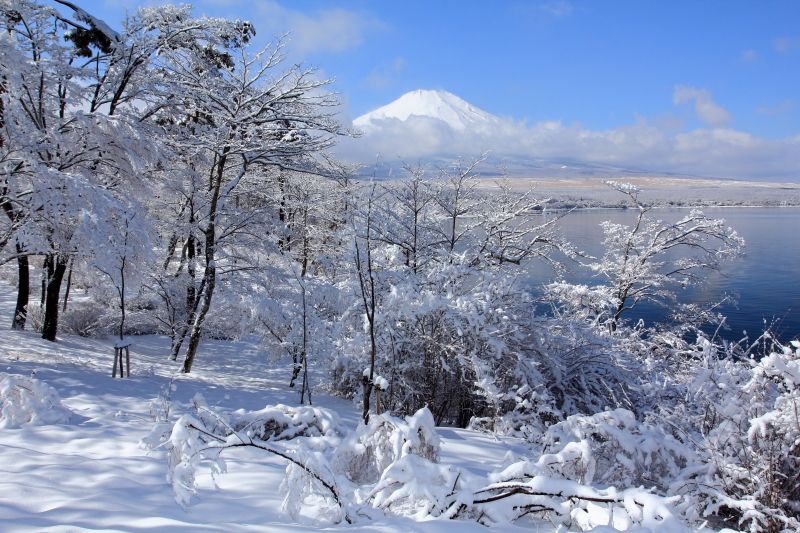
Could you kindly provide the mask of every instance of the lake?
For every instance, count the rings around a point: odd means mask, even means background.
[[[774,322],[781,339],[785,342],[800,335],[800,208],[796,207],[714,207],[702,209],[711,218],[722,218],[746,240],[745,260],[726,263],[723,268],[723,275],[711,272],[705,285],[678,290],[679,301],[686,303],[709,303],[718,301],[726,294],[738,292],[738,308],[728,305],[721,309],[731,330],[720,332],[725,339],[736,341],[742,339],[744,330],[752,340],[763,332],[765,320],[768,325]],[[635,223],[636,210],[602,209],[575,210],[561,219],[559,233],[577,248],[597,258],[603,255],[603,233],[600,223],[605,220],[628,225]],[[643,320],[649,325],[663,317],[666,309],[655,304],[641,303],[621,316],[630,320]],[[535,293],[536,287],[555,279],[553,272],[541,263],[532,263],[525,277],[525,281]],[[593,272],[569,260],[563,259],[573,273],[563,276],[570,283],[603,284],[602,278],[593,278]],[[688,209],[652,209],[648,215],[668,221],[677,221],[688,213]],[[550,219],[559,214],[544,215]]]

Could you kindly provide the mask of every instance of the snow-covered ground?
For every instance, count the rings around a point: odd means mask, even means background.
[[[171,486],[166,481],[167,463],[164,451],[146,453],[138,444],[151,428],[150,403],[179,367],[165,359],[170,347],[168,337],[152,336],[135,337],[131,352],[131,379],[111,379],[114,339],[96,340],[63,335],[56,344],[45,341],[32,331],[10,331],[5,323],[0,330],[0,372],[34,377],[57,389],[63,405],[74,413],[67,424],[33,425],[0,429],[0,532],[81,532],[85,531],[216,532],[297,531],[313,530],[402,531],[486,531],[486,527],[472,522],[431,521],[420,522],[394,517],[335,527],[295,523],[281,509],[280,483],[285,476],[285,462],[247,449],[227,450],[228,472],[213,480],[207,469],[199,476],[200,494],[187,512],[175,503]],[[288,388],[288,365],[271,362],[251,344],[204,340],[191,375],[177,374],[173,405],[177,413],[189,410],[189,399],[199,391],[211,405],[218,403],[231,409],[259,409],[272,404],[297,404],[297,394]],[[457,465],[483,476],[499,467],[509,450],[523,456],[527,448],[519,440],[442,427],[442,462]],[[353,403],[329,396],[314,396],[313,403],[336,410],[348,425],[354,428],[359,415]],[[0,282],[0,317],[10,324],[15,294],[13,288]],[[531,529],[508,525],[491,530],[511,531]],[[545,532],[548,524],[537,524]]]

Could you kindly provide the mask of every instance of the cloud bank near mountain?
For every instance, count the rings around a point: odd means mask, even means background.
[[[675,173],[699,176],[767,181],[800,182],[800,135],[778,140],[765,139],[728,127],[733,117],[715,102],[707,90],[690,87],[676,86],[673,98],[675,105],[694,103],[695,112],[707,126],[689,131],[675,133],[639,117],[635,123],[611,130],[593,131],[577,123],[566,125],[559,121],[541,121],[531,125],[508,118],[498,118],[468,104],[459,98],[443,91],[415,91],[384,107],[354,120],[355,127],[365,132],[362,138],[343,141],[339,151],[347,159],[371,162],[378,153],[385,159],[400,158],[470,156],[491,149],[493,156],[513,158],[523,157],[555,161],[572,161],[608,165],[657,173]]]

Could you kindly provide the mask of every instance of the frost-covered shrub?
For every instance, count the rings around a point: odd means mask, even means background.
[[[153,319],[153,312],[145,310],[131,312],[127,310],[124,328],[124,335],[145,335],[162,334],[166,333],[159,323]],[[112,323],[112,328],[115,324],[118,329],[119,317],[116,317],[116,324]]]
[[[344,439],[336,415],[322,408],[271,406],[256,412],[227,412],[206,406],[201,397],[194,397],[195,413],[181,416],[165,433],[161,414],[155,417],[157,438],[143,439],[144,446],[169,449],[169,479],[179,504],[186,508],[197,491],[195,475],[202,459],[211,465],[212,473],[225,473],[226,466],[220,455],[226,448],[248,446],[283,458],[289,462],[281,490],[285,497],[284,508],[296,521],[329,524],[377,517],[370,509],[423,521],[432,518],[474,520],[486,525],[509,523],[533,513],[559,526],[586,530],[607,525],[623,530],[643,527],[666,533],[684,533],[688,530],[678,522],[673,506],[677,498],[664,498],[642,488],[600,489],[575,481],[548,476],[555,455],[544,455],[537,461],[520,460],[490,475],[481,476],[454,466],[438,463],[439,440],[434,427],[432,414],[425,409],[404,420],[377,414]],[[160,403],[155,411],[163,413]]]
[[[653,426],[637,421],[633,412],[623,409],[615,409],[591,415],[572,415],[562,422],[553,425],[548,428],[543,440],[543,455],[539,462],[543,464],[543,471],[552,477],[577,480],[588,485],[595,483],[608,486],[627,487],[655,487],[665,494],[668,486],[695,457],[694,450],[686,443],[679,441],[662,427]]]
[[[92,338],[103,336],[106,332],[105,325],[107,321],[105,319],[110,310],[94,302],[88,301],[75,302],[64,312],[59,315],[59,330],[66,333],[83,337]]]
[[[561,317],[568,317],[572,319],[587,320],[602,323],[610,317],[610,311],[617,303],[612,294],[612,288],[605,286],[573,285],[562,280],[544,286],[543,291],[545,296]]]
[[[28,305],[27,312],[26,327],[31,327],[29,328],[38,333],[42,333],[42,331],[44,320],[44,314],[42,309],[37,303],[32,302]]]
[[[369,385],[361,393],[362,371],[367,366],[390,381],[387,392],[381,394],[381,404],[394,414],[405,416],[427,405],[437,424],[465,427],[473,420],[482,427],[526,425],[519,414],[554,417],[554,397],[547,389],[550,384],[562,391],[577,391],[555,374],[577,373],[573,367],[556,361],[551,367],[565,367],[552,373],[552,379],[543,379],[541,360],[550,357],[546,350],[535,353],[534,349],[543,333],[538,327],[530,292],[516,283],[516,273],[528,268],[533,257],[557,267],[548,257],[556,248],[572,257],[572,249],[555,234],[555,219],[541,222],[529,216],[544,205],[527,194],[517,194],[501,183],[496,193],[479,192],[474,170],[481,157],[468,166],[461,159],[449,167],[439,167],[440,181],[428,181],[425,166],[405,167],[411,178],[362,189],[354,200],[352,227],[346,236],[355,268],[349,278],[339,283],[344,298],[353,303],[340,318],[335,342],[339,353],[330,369],[335,392],[358,401],[364,396],[370,401]],[[570,398],[559,399],[572,409]],[[597,401],[601,408],[613,403]]]
[[[37,425],[66,423],[70,419],[72,414],[70,410],[62,406],[59,394],[55,389],[40,380],[15,374],[0,373],[0,428],[13,428],[25,424],[32,424]]]
[[[234,432],[243,432],[249,437],[263,441],[290,440],[299,436],[308,437],[344,437],[346,431],[341,420],[335,412],[327,409],[310,406],[291,407],[279,404],[274,406],[270,406],[258,411],[249,411],[239,410],[228,413],[226,423]],[[202,412],[198,414],[208,423],[213,425],[213,421],[210,417],[204,416]]]
[[[519,291],[512,278],[488,272],[482,273],[482,283],[476,287],[470,278],[476,273],[463,256],[454,256],[439,265],[431,265],[424,275],[405,270],[381,279],[387,284],[380,296],[380,322],[376,328],[376,354],[375,371],[390,381],[387,392],[381,394],[381,403],[387,410],[400,415],[409,415],[427,405],[437,424],[466,427],[474,417],[493,419],[513,409],[523,400],[516,391],[523,389],[529,393],[541,388],[542,380],[535,362],[527,356],[526,349],[534,335],[530,326],[532,310],[527,293]],[[338,391],[356,400],[360,399],[362,370],[369,365],[370,337],[363,329],[363,313],[356,306],[342,318],[341,335],[337,343],[342,353],[334,362],[332,369]]]
[[[8,262],[0,266],[0,280],[7,282],[11,287],[18,288],[18,270],[16,262]]]
[[[242,307],[235,302],[220,299],[219,303],[211,308],[205,320],[203,333],[204,337],[221,340],[231,340],[239,338],[245,333],[249,323],[249,319],[250,315],[249,310]]]
[[[328,456],[320,450],[312,450],[303,442],[297,442],[292,457],[297,459],[289,461],[286,470],[286,475],[280,486],[280,491],[284,498],[282,510],[286,512],[297,522],[310,522],[316,525],[338,524],[343,521],[353,522],[349,510],[353,487],[346,478],[333,472],[330,467]]]
[[[485,525],[511,523],[529,514],[536,514],[549,520],[552,524],[586,531],[599,526],[611,526],[621,531],[645,527],[653,531],[685,533],[689,530],[680,523],[673,506],[678,498],[664,498],[642,488],[617,489],[613,487],[601,489],[572,480],[558,479],[544,475],[543,470],[551,457],[546,456],[535,463],[528,461],[515,462],[498,472],[482,477],[449,465],[436,464],[412,454],[398,459],[383,472],[379,481],[363,500],[386,513],[411,517],[420,521],[432,517],[475,520]]]
[[[407,417],[403,420],[386,414],[370,416],[368,424],[360,423],[355,432],[349,434],[336,451],[331,464],[335,471],[344,475],[351,481],[360,484],[368,484],[377,482],[384,470],[402,457],[411,454],[424,458],[435,463],[439,462],[439,438],[435,430],[435,425],[432,414],[427,408],[423,408],[413,415]]]
[[[277,441],[287,441],[303,437],[314,437],[312,447],[329,448],[336,445],[346,432],[338,415],[330,410],[308,406],[292,407],[283,405],[269,406],[259,411],[240,410],[229,412],[208,406],[200,393],[193,396],[194,414],[184,414],[176,422],[158,421],[149,435],[141,440],[140,446],[145,449],[165,449],[168,453],[168,482],[172,485],[177,503],[187,509],[192,497],[197,494],[195,473],[202,459],[210,461],[213,473],[223,473],[227,470],[220,453],[228,446],[251,446],[270,452],[291,460],[297,456],[297,452],[281,451],[269,445]]]
[[[544,451],[559,454],[545,470],[548,475],[623,487],[644,485],[656,488],[660,494],[681,495],[677,508],[685,522],[699,524],[708,519],[716,526],[748,530],[752,532],[796,530],[800,524],[800,428],[797,415],[800,410],[800,343],[782,346],[766,335],[757,341],[734,344],[716,344],[700,333],[695,344],[683,339],[686,332],[697,332],[697,326],[685,323],[676,330],[655,329],[644,332],[619,328],[612,336],[618,350],[630,352],[637,359],[640,371],[631,394],[637,412],[619,409],[587,415],[576,415],[550,427],[542,440]],[[756,357],[754,350],[772,343],[773,352]]]
[[[475,491],[473,501],[477,508],[488,517],[490,522],[500,522],[512,520],[531,512],[544,513],[553,524],[560,524],[569,528],[575,526],[585,531],[601,526],[611,526],[619,530],[647,528],[652,531],[675,532],[688,532],[688,528],[681,524],[673,507],[678,499],[674,497],[664,498],[640,487],[620,490],[614,487],[600,489],[573,480],[557,479],[541,474],[551,457],[543,456],[536,463],[521,461],[510,465],[501,471],[488,476],[489,485]]]
[[[797,416],[800,409],[800,342],[793,341],[791,346],[774,345],[777,349],[759,361],[733,349],[719,358],[715,347],[706,340],[694,376],[684,384],[685,401],[663,412],[662,416],[683,430],[696,444],[698,462],[682,471],[670,489],[685,498],[683,513],[690,521],[714,516],[731,526],[753,532],[791,530],[800,529],[800,429]]]
[[[470,428],[517,436],[532,442],[539,442],[547,428],[571,415],[591,415],[615,408],[631,409],[641,395],[641,386],[637,381],[641,365],[619,341],[619,333],[611,335],[608,329],[592,321],[580,320],[565,315],[550,317],[534,316],[525,324],[519,324],[517,332],[518,361],[515,367],[516,383],[510,380],[492,392],[497,406],[491,416],[475,417],[470,424]]]
[[[158,311],[159,303],[157,296],[148,291],[142,291],[131,297],[126,297],[126,314],[124,328],[124,335],[170,334],[170,332],[159,319],[160,315]],[[114,319],[111,325],[112,329],[116,324],[117,331],[120,318],[119,309],[114,309],[110,314]]]
[[[387,513],[424,519],[428,517],[437,517],[448,514],[453,515],[458,509],[458,497],[453,498],[457,489],[462,488],[463,484],[459,485],[461,471],[450,465],[441,465],[420,456],[412,454],[398,458],[387,466],[379,478],[375,487],[366,499],[371,500],[372,506]]]
[[[509,391],[505,396],[505,407],[510,404],[514,406],[504,412],[493,413],[496,416],[474,417],[467,427],[476,431],[508,435],[520,438],[530,442],[540,442],[542,437],[548,426],[562,419],[561,411],[555,407],[555,403],[543,383],[535,389],[526,383],[518,389]],[[539,380],[544,381],[543,377]]]
[[[636,378],[639,363],[620,346],[618,340],[595,322],[576,320],[568,316],[540,319],[531,333],[531,342],[527,350],[528,357],[542,376],[543,382],[554,405],[563,416],[575,414],[592,414],[618,407],[631,408],[631,397],[635,394],[633,390],[637,385]]]

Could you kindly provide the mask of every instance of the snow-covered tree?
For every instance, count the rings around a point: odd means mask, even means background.
[[[646,216],[649,209],[638,198],[639,190],[632,185],[608,182],[609,186],[627,195],[637,210],[636,219],[632,226],[603,222],[605,253],[600,261],[589,266],[608,280],[615,301],[611,327],[615,327],[622,313],[644,300],[674,299],[674,294],[669,286],[684,286],[701,281],[707,272],[720,270],[722,262],[739,257],[744,242],[732,228],[726,227],[723,219],[711,219],[696,208],[678,221],[671,223]]]
[[[155,113],[156,119],[168,123],[169,141],[178,153],[186,154],[193,174],[203,179],[205,186],[192,188],[190,200],[194,207],[195,223],[202,240],[203,275],[198,289],[183,369],[190,372],[218,280],[217,268],[225,268],[230,260],[230,246],[237,237],[250,231],[255,214],[264,211],[265,205],[248,206],[264,187],[266,174],[285,170],[325,175],[325,165],[315,156],[333,145],[336,137],[348,133],[334,118],[331,108],[337,104],[335,97],[321,90],[329,82],[315,78],[313,70],[296,65],[282,70],[283,45],[280,41],[253,55],[250,50],[249,42],[253,29],[247,23],[227,27],[223,36],[224,52],[209,59],[203,50],[183,48],[164,50],[161,61],[166,74],[168,92],[174,95],[173,104]]]
[[[470,163],[456,162],[453,170],[441,169],[439,179],[429,179],[427,167],[404,165],[410,177],[381,184],[370,184],[354,199],[353,242],[351,249],[354,265],[350,284],[342,290],[352,296],[353,306],[342,318],[339,358],[333,363],[333,387],[344,394],[361,400],[366,419],[375,375],[387,378],[389,390],[381,396],[382,405],[397,413],[409,414],[428,404],[438,423],[468,424],[473,417],[495,417],[516,406],[516,396],[541,394],[541,376],[524,346],[534,338],[533,305],[515,283],[515,272],[537,257],[548,259],[550,250],[568,248],[554,236],[554,223],[537,224],[532,216],[539,201],[501,186],[501,194],[490,194],[477,188],[479,158]]]
[[[101,234],[85,244],[93,246],[94,252],[90,265],[108,278],[116,290],[119,300],[120,317],[118,331],[119,339],[123,340],[125,329],[126,307],[126,283],[138,282],[143,268],[153,255],[153,247],[149,239],[150,226],[146,223],[139,223],[141,217],[136,217],[141,212],[130,208],[133,206],[119,206],[122,208],[106,213],[112,220],[97,220],[97,215],[85,214],[86,224],[98,228]],[[111,233],[108,228],[115,228],[115,232]],[[94,233],[87,230],[86,234]]]
[[[46,256],[47,274],[43,337],[55,341],[61,284],[71,257],[92,252],[78,247],[81,213],[102,211],[137,188],[153,153],[152,144],[142,136],[138,122],[123,114],[113,115],[94,109],[89,111],[93,84],[98,78],[98,68],[90,68],[86,58],[96,54],[112,54],[120,47],[120,36],[104,23],[68,2],[60,2],[72,9],[78,22],[71,21],[52,8],[27,0],[6,0],[2,5],[4,29],[0,57],[4,74],[3,107],[3,196],[0,200],[10,223],[0,246],[7,260],[37,254]],[[23,297],[14,316],[24,315]],[[14,249],[10,254],[6,244],[13,239]]]

